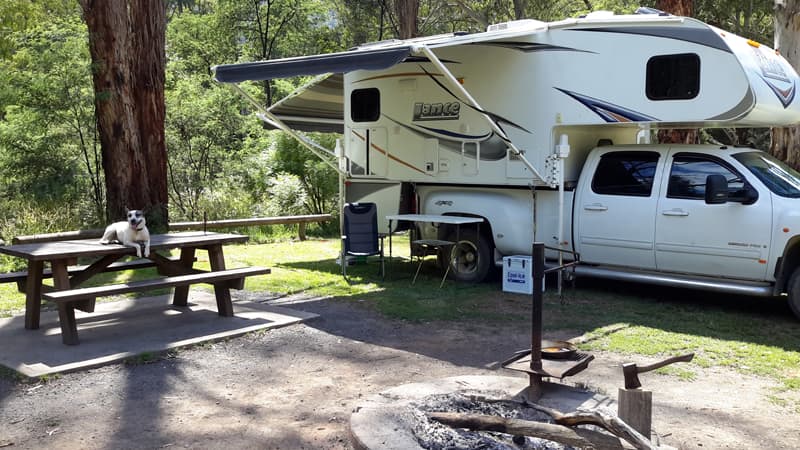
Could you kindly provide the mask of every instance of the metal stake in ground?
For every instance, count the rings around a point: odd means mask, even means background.
[[[533,243],[532,248],[532,283],[533,287],[532,300],[531,327],[531,354],[528,395],[530,401],[536,401],[541,397],[542,391],[542,375],[543,370],[541,353],[542,337],[543,286],[544,278],[544,266],[545,260],[543,243]]]

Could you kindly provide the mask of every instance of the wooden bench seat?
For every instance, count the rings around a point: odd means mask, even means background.
[[[77,327],[74,309],[89,302],[93,303],[96,297],[116,295],[206,283],[213,284],[221,290],[216,291],[218,311],[219,315],[229,317],[234,315],[230,295],[219,295],[224,290],[227,294],[227,289],[242,289],[245,277],[257,275],[269,274],[272,270],[262,267],[248,267],[209,272],[195,273],[148,280],[134,281],[126,283],[93,287],[78,288],[66,290],[42,293],[42,298],[57,304],[58,308],[63,342],[68,345],[78,345]]]
[[[142,258],[128,261],[115,262],[103,269],[103,272],[107,272],[131,270],[153,267],[157,266],[155,262],[149,259]],[[19,271],[15,272],[0,273],[0,284],[6,283],[17,282],[19,291],[24,292],[26,279],[28,275],[27,271]],[[68,271],[69,275],[73,275],[82,271],[89,267],[88,265],[69,266]],[[52,278],[52,269],[43,269],[43,278]],[[174,262],[179,260],[171,258]]]

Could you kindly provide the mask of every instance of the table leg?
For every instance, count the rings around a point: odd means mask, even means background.
[[[40,321],[41,301],[43,270],[43,261],[29,261],[28,266],[25,290],[26,294],[26,304],[25,329],[38,329]]]
[[[388,220],[388,227],[389,247],[389,260],[391,264],[392,256],[392,220]]]
[[[218,310],[218,314],[222,316],[229,317],[233,317],[233,310],[229,286],[224,283],[216,283],[214,288]],[[221,245],[215,245],[208,248],[208,252],[211,269],[213,271],[218,271],[225,270],[225,264],[223,251]]]
[[[75,315],[75,310],[72,304],[68,304],[61,302],[58,304],[59,318],[63,344],[68,345],[78,345],[79,341],[77,331],[77,325]]]
[[[185,286],[178,286],[174,288],[173,300],[172,305],[183,307],[188,306],[188,299],[189,285]],[[191,248],[185,247],[181,249],[180,258],[178,264],[183,267],[190,269],[193,264],[195,256],[195,249]]]
[[[75,316],[75,309],[76,305],[72,303],[66,303],[58,302],[59,320],[63,343],[67,345],[77,345],[79,342],[77,331],[77,324]],[[51,261],[51,267],[55,290],[61,290],[70,289],[70,283],[66,260]],[[93,301],[89,305],[89,301],[81,303],[81,309],[86,310],[86,309],[93,310]]]

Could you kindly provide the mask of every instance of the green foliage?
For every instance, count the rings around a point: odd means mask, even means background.
[[[43,204],[31,201],[17,200],[4,200],[0,209],[0,239],[10,244],[13,238],[17,236],[49,233],[86,228],[91,225],[86,222],[95,219],[86,215],[86,204],[74,203],[62,203],[56,204],[51,202]],[[0,273],[25,269],[25,263],[23,259],[0,255]]]
[[[240,97],[226,87],[216,84],[210,84],[205,76],[188,76],[176,80],[172,89],[166,92],[168,119],[166,125],[166,136],[168,159],[170,204],[173,212],[173,220],[181,219],[196,220],[206,208],[218,208],[223,204],[219,202],[220,192],[232,190],[231,186],[226,186],[231,180],[241,176],[242,149],[244,118],[239,113],[242,106]],[[249,199],[237,192],[236,197],[244,201]],[[236,212],[242,208],[231,208]]]
[[[730,0],[726,1],[712,0],[695,0],[694,5],[696,18],[725,30],[757,41],[772,46],[774,41],[773,12],[774,2],[768,1],[755,2],[748,0]]]
[[[266,211],[269,216],[294,215],[304,214],[308,196],[300,179],[297,175],[286,173],[278,173],[271,181],[269,190],[270,200],[269,205]]]
[[[204,76],[207,85],[211,84],[211,66],[219,64],[236,62],[237,51],[234,31],[224,26],[218,14],[205,14],[185,13],[177,15],[169,22],[167,30],[167,48],[169,84],[171,88],[176,79],[186,76]]]
[[[295,175],[298,179],[306,193],[304,204],[306,213],[311,214],[333,213],[336,209],[338,194],[338,176],[335,170],[316,156],[309,150],[287,135],[280,133],[269,153],[270,166],[273,174],[287,173]],[[335,144],[336,135],[316,133],[312,133],[309,137],[326,148],[333,149]]]
[[[102,216],[104,197],[99,159],[99,144],[96,138],[96,129],[85,27],[76,15],[56,18],[11,35],[15,50],[9,59],[0,60],[0,69],[5,75],[7,89],[0,99],[3,119],[0,123],[0,176],[4,181],[0,186],[0,206],[5,202],[23,201],[44,206],[57,203],[80,203],[88,207],[94,223]]]

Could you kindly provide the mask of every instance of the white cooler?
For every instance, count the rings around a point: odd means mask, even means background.
[[[533,290],[532,269],[532,260],[531,256],[518,255],[508,256],[503,258],[503,291],[507,292],[527,294],[532,294]]]

